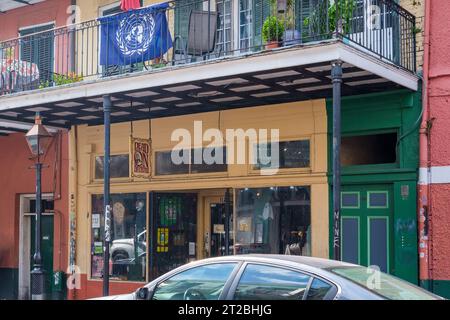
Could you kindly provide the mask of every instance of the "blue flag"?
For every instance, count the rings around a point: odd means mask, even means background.
[[[126,65],[151,60],[164,55],[172,46],[172,41],[165,13],[168,6],[167,2],[150,6],[142,9],[132,10],[114,15],[99,18],[101,30],[100,64],[108,66],[111,65]]]

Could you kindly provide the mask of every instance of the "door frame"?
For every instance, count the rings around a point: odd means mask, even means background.
[[[18,299],[23,300],[28,300],[30,297],[30,276],[31,264],[29,252],[30,252],[31,240],[31,229],[30,231],[31,224],[30,217],[35,216],[35,213],[30,213],[29,210],[30,201],[37,199],[35,194],[20,194],[19,214],[19,256],[18,279]],[[42,193],[42,200],[53,200],[53,193]],[[55,215],[52,213],[43,213],[43,215]],[[54,249],[54,242],[53,247]]]
[[[203,205],[204,209],[203,220],[203,227],[201,231],[204,240],[202,249],[204,258],[210,257],[211,249],[211,232],[210,228],[211,218],[211,204],[218,203],[224,203],[224,197],[215,195],[208,195],[203,197]]]

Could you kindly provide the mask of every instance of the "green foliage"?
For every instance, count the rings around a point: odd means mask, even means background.
[[[83,81],[83,77],[73,72],[71,72],[66,75],[62,74],[54,74],[53,77],[53,81],[46,80],[41,82],[39,88],[41,89],[52,86],[52,85],[57,86],[73,83]]]
[[[337,20],[336,12],[339,8],[340,25],[338,31],[346,34],[351,32],[351,21],[353,17],[356,6],[355,0],[336,0],[332,3],[325,1],[321,1],[315,8],[308,17],[303,20],[303,26],[306,33],[304,36],[315,36],[319,35],[328,36],[336,31],[336,18]]]
[[[266,42],[279,41],[282,39],[285,29],[284,25],[281,19],[280,19],[276,16],[269,16],[265,21],[262,28],[262,36],[264,41]]]

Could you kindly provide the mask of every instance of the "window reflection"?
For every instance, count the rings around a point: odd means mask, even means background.
[[[311,255],[310,197],[310,187],[272,187],[268,188],[243,189],[237,190],[235,252],[238,254],[253,253],[263,253],[282,254],[303,255],[307,256]]]
[[[135,194],[111,194],[111,201],[112,208],[111,223],[110,263],[110,276],[118,280],[141,281],[145,281],[146,259],[147,229],[146,193],[137,193]],[[91,277],[100,279],[103,275],[103,252],[104,230],[103,195],[92,195],[92,209],[91,228],[92,232],[91,269]]]

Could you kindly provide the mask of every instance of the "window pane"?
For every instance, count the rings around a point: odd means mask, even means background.
[[[369,207],[374,207],[387,208],[388,206],[388,196],[387,192],[369,192]]]
[[[314,279],[308,291],[307,300],[324,300],[325,297],[332,287],[332,285],[316,278],[317,279]]]
[[[310,277],[304,274],[286,269],[275,267],[260,265],[249,264],[246,268],[240,280],[235,293],[235,300],[301,300],[308,284]]]
[[[387,218],[369,218],[370,237],[370,245],[369,243],[370,251],[370,258],[369,265],[376,265],[384,272],[388,272],[388,254],[387,247],[388,243],[388,239]]]
[[[196,223],[197,217],[197,194],[181,193],[157,193],[155,196],[156,199],[154,207],[155,212],[154,221],[154,225],[155,238],[153,251],[154,253],[154,267],[152,271],[152,276],[156,277],[165,273],[194,259],[196,255],[197,227]]]
[[[396,155],[397,133],[387,133],[385,134],[379,134],[342,137],[341,152],[341,161],[343,166],[356,165],[384,164],[396,162]]]
[[[220,147],[218,148],[212,148],[196,149],[192,150],[191,155],[191,173],[197,173],[220,172],[227,172],[226,155],[226,148]],[[197,158],[201,159],[201,163],[196,163],[195,158],[197,152]]]
[[[356,218],[342,217],[342,260],[346,262],[357,264],[359,263],[359,220]]]
[[[110,269],[110,278],[118,280],[141,281],[145,281],[146,267],[146,227],[147,223],[146,196],[145,192],[135,194],[111,194],[112,211],[111,218],[111,235],[112,241],[110,245],[110,254],[112,265]],[[103,195],[92,195],[92,202],[91,232],[91,276],[94,278],[100,278],[103,274],[103,252],[104,230]]]
[[[129,177],[129,154],[124,154],[122,155],[112,155],[110,158],[110,178],[125,178]],[[97,156],[95,159],[95,179],[103,179],[104,171],[104,156]]]
[[[304,168],[310,166],[310,140],[300,140],[298,141],[291,141],[279,142],[278,159],[279,159],[278,164],[276,163],[277,154],[272,154],[271,144],[259,144],[256,155],[257,159],[255,167],[256,169],[267,168],[277,168],[277,165],[280,168]]]
[[[359,193],[357,192],[353,193],[349,193],[343,192],[341,195],[341,201],[342,199],[341,207],[344,208],[358,208],[359,206]]]
[[[158,285],[153,296],[153,300],[218,300],[223,288],[231,273],[237,264],[235,263],[226,263],[222,264],[212,264],[193,268],[178,274]]]
[[[158,175],[183,174],[189,174],[189,163],[185,163],[177,164],[173,163],[172,158],[172,151],[167,152],[156,152],[156,158],[155,156],[156,164],[155,171],[157,176]],[[180,156],[183,156],[182,152],[180,150]],[[189,151],[184,151],[187,152]]]
[[[311,244],[310,187],[293,187],[276,187],[266,188],[244,189],[237,190],[236,209],[236,228],[235,253],[239,254],[252,253],[262,253],[283,254],[302,255],[309,256],[311,253]]]

